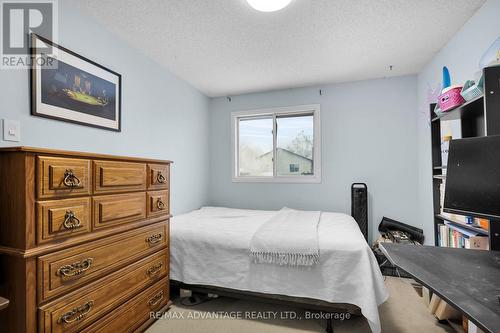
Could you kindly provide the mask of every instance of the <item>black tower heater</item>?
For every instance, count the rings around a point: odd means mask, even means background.
[[[362,233],[368,242],[368,196],[367,185],[364,183],[353,183],[351,187],[351,216],[355,219],[359,226]]]

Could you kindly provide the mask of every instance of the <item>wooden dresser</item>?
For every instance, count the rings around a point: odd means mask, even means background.
[[[0,312],[0,332],[114,332],[141,332],[153,322],[149,312],[164,312],[169,306],[169,207],[170,161],[133,158],[22,147],[0,149],[0,295],[10,300],[9,306]]]

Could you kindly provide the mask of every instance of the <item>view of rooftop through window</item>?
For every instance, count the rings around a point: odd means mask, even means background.
[[[299,115],[285,115],[276,117],[276,175],[280,176],[313,175],[313,162],[314,120],[312,114],[303,114]],[[274,145],[273,128],[274,117],[270,116],[255,118],[240,118],[239,123],[239,176],[249,176],[270,177],[274,175],[273,150]]]

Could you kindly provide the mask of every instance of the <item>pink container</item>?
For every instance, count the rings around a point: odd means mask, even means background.
[[[438,103],[440,110],[444,112],[448,111],[465,103],[465,101],[461,94],[462,87],[454,87],[447,90],[438,97]]]

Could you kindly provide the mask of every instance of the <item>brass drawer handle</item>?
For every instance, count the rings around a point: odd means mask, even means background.
[[[162,300],[164,295],[163,291],[161,291],[155,295],[148,301],[148,305],[151,307],[153,307],[159,304]]]
[[[148,268],[147,273],[150,277],[151,276],[155,275],[161,272],[161,267],[162,269],[163,263],[161,262],[159,263],[154,265]]]
[[[162,184],[166,183],[166,178],[167,177],[163,176],[162,172],[158,172],[156,177],[157,183]]]
[[[60,267],[57,271],[57,275],[64,277],[74,277],[80,275],[86,271],[90,268],[93,262],[93,258],[87,258],[87,259]]]
[[[74,211],[68,210],[65,215],[65,219],[63,223],[63,226],[67,229],[77,229],[82,227],[81,222],[75,215]]]
[[[156,244],[162,241],[163,239],[163,234],[161,233],[156,233],[158,234],[154,234],[146,238],[146,241],[151,245]]]
[[[161,198],[158,198],[156,202],[156,206],[158,210],[164,210],[166,207],[165,203],[163,202]]]
[[[80,179],[75,175],[72,169],[67,169],[64,174],[63,184],[67,187],[73,188],[75,187],[79,187],[81,183]]]
[[[58,323],[68,323],[66,324],[72,323],[78,321],[82,319],[91,311],[94,304],[94,300],[90,300],[84,304],[74,308],[60,316],[58,320]]]

